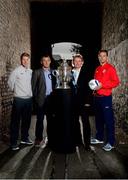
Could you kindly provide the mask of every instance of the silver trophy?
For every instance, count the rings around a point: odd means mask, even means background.
[[[68,89],[70,88],[69,83],[71,79],[72,74],[71,73],[71,65],[70,67],[65,59],[63,59],[63,60],[59,67],[55,70],[54,69],[52,73],[56,78],[56,89]]]

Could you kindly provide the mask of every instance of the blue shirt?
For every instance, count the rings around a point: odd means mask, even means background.
[[[46,83],[46,97],[48,94],[49,96],[52,91],[52,85],[51,74],[50,70],[44,70],[45,79]]]

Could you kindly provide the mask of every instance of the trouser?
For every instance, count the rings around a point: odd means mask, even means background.
[[[102,96],[100,97],[94,97],[95,114],[96,126],[96,138],[101,141],[105,139],[104,137],[105,131],[106,133],[106,143],[111,143],[109,144],[113,145],[115,141],[115,125],[114,127],[115,123],[113,114],[112,103],[112,96]]]
[[[31,121],[32,104],[32,98],[22,99],[23,98],[14,97],[12,112],[12,115],[10,127],[10,137],[11,145],[16,145],[17,143],[17,141],[19,136],[20,120],[21,122],[21,138],[23,141],[27,140],[29,135],[28,133]]]
[[[85,146],[89,146],[90,144],[91,129],[90,128],[89,116],[88,107],[84,107],[84,105],[80,108],[81,107],[76,108],[74,116],[74,120],[75,134],[75,139],[76,145],[78,145],[82,143],[82,136],[80,128],[80,124],[79,119],[81,115],[82,124],[83,126],[82,130],[83,128],[83,138]]]
[[[46,115],[47,125],[47,134],[48,136],[50,132],[49,131],[49,122],[51,121],[52,115],[51,111],[51,107],[50,102],[51,104],[51,99],[50,95],[46,97],[44,104],[40,106],[38,104],[37,107],[37,116],[36,127],[35,132],[36,140],[42,141],[43,137],[44,123],[44,115]]]
[[[90,144],[91,131],[89,119],[89,112],[88,108],[90,107],[84,107],[82,113],[81,111],[81,116],[83,127],[83,134],[84,142],[85,146],[89,146]]]

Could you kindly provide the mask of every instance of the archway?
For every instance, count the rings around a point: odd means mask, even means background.
[[[93,73],[95,67],[97,63],[96,58],[97,60],[97,52],[101,45],[101,32],[102,2],[94,1],[93,3],[89,3],[89,1],[72,2],[67,2],[31,2],[31,38],[32,60],[32,69],[35,69],[39,67],[39,60],[42,54],[46,54],[47,53],[51,54],[51,45],[57,42],[74,42],[82,45],[81,52],[86,60],[86,64],[90,70],[89,71]]]

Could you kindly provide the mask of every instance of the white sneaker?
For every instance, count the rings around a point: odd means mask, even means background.
[[[47,145],[48,140],[47,135],[44,139],[44,140]]]
[[[46,136],[43,140],[41,147],[41,148],[45,148],[48,142],[48,138]]]
[[[101,144],[105,142],[103,141],[101,141],[97,139],[93,138],[91,138],[91,144]]]
[[[18,145],[14,145],[10,147],[12,148],[11,149],[14,151],[16,151],[20,149]]]
[[[106,151],[111,151],[114,147],[110,145],[112,144],[108,143],[104,146],[103,145],[103,149]]]

